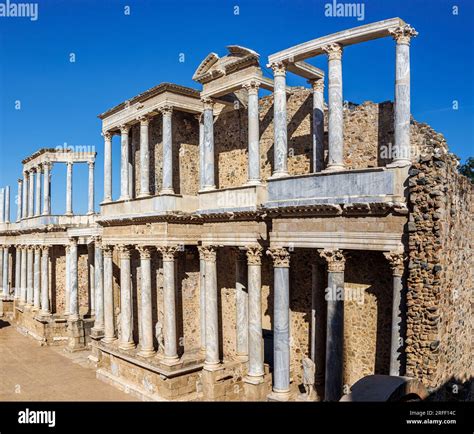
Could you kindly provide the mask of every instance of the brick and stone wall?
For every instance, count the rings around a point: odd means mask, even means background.
[[[407,374],[418,378],[433,391],[434,398],[449,399],[465,399],[473,373],[472,354],[473,321],[472,310],[473,271],[472,238],[473,185],[457,172],[457,159],[449,153],[443,136],[435,132],[428,125],[419,124],[421,155],[411,168],[409,181],[410,219],[408,224],[409,238],[409,253],[407,307]]]

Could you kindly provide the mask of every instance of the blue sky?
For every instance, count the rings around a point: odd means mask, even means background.
[[[163,81],[169,81],[198,88],[191,78],[200,61],[211,51],[224,55],[226,45],[234,44],[246,46],[259,52],[263,66],[269,54],[305,41],[351,27],[398,16],[414,26],[420,35],[411,42],[412,112],[415,119],[427,123],[446,136],[451,149],[463,160],[474,153],[474,95],[473,72],[474,45],[471,33],[474,20],[474,2],[466,0],[452,2],[447,0],[368,0],[364,2],[364,21],[353,17],[326,17],[324,11],[328,1],[310,0],[190,0],[172,1],[148,0],[39,0],[39,13],[37,22],[24,18],[0,18],[0,186],[10,185],[14,196],[23,158],[42,147],[53,147],[64,144],[94,146],[98,152],[96,171],[96,210],[103,194],[103,145],[100,122],[97,114]],[[395,47],[392,39],[386,38],[345,48],[343,61],[344,99],[355,102],[393,100]],[[87,165],[78,165],[74,170],[74,211],[80,213],[87,211]],[[65,207],[65,167],[58,165],[53,169],[52,211],[61,214]],[[114,197],[118,197],[118,138],[114,138]],[[305,80],[289,74],[288,85],[306,85]],[[326,71],[328,61],[321,56],[310,61]],[[453,111],[453,101],[458,101],[459,109]],[[16,110],[15,101],[21,101],[21,110]],[[458,15],[453,14],[453,5],[458,5]],[[124,14],[126,5],[130,7],[130,15]],[[75,54],[75,62],[70,62],[71,53]],[[12,217],[16,213],[12,198]],[[180,62],[180,54],[185,55],[185,62]]]

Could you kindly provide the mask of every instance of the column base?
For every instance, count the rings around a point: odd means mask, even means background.
[[[145,358],[149,358],[154,356],[155,355],[155,351],[152,349],[143,349],[137,352],[138,357],[139,356]]]
[[[249,360],[249,356],[245,354],[238,354],[234,357],[235,359],[236,360],[242,362],[247,362]]]
[[[118,339],[115,337],[105,337],[101,339],[101,343],[102,342],[106,344],[109,344],[114,342]]]
[[[86,346],[86,342],[84,326],[83,321],[79,319],[75,320],[70,320],[69,318],[67,327],[68,333],[68,344],[66,348],[67,351],[72,352],[83,350]]]
[[[282,178],[290,176],[289,175],[287,171],[275,171],[270,177],[269,179],[277,179]]]
[[[319,173],[330,173],[335,172],[347,170],[345,169],[347,168],[343,165],[336,164],[332,165],[329,165],[323,170]]]
[[[262,183],[260,179],[257,179],[253,180],[249,180],[243,185],[246,186],[258,186],[262,185]]]
[[[138,199],[146,198],[151,197],[151,193],[147,192],[143,193],[139,193],[137,196]]]
[[[410,166],[412,164],[410,160],[403,159],[405,160],[395,160],[385,166],[388,168],[393,168]]]
[[[255,376],[248,374],[250,375],[245,376],[243,380],[246,383],[255,385],[262,384],[264,381],[264,377],[263,373],[262,375]]]
[[[94,328],[94,326],[91,330],[91,337],[93,337],[96,339],[102,339],[102,338],[104,335],[104,329],[102,328]]]
[[[119,201],[128,201],[132,198],[129,196],[120,196],[119,199]]]
[[[93,211],[88,211],[86,215],[90,215],[88,216],[95,214],[95,212]]]
[[[39,315],[42,319],[48,319],[52,317],[52,313],[48,311],[44,311],[40,310]]]
[[[214,185],[210,186],[204,186],[200,189],[198,193],[206,192],[211,191],[212,191],[216,190],[216,186]]]
[[[114,202],[112,200],[112,198],[105,198],[100,204],[101,205],[103,205]]]
[[[118,347],[119,349],[123,350],[128,351],[135,348],[135,344],[132,342],[127,342],[125,343],[120,343]]]
[[[160,196],[167,195],[175,195],[175,193],[173,189],[162,189],[159,194]]]
[[[173,366],[177,365],[181,363],[179,357],[177,356],[173,357],[169,357],[165,356],[159,361],[163,364],[167,366]]]
[[[274,401],[285,402],[289,401],[291,395],[289,390],[287,391],[278,391],[274,390],[268,395],[267,396],[267,400],[270,401]]]
[[[221,369],[223,369],[222,364],[219,362],[212,362],[214,363],[205,362],[203,366],[203,370],[210,371],[210,372],[217,371]]]
[[[66,216],[73,216],[73,213],[71,212],[67,212],[63,215]]]

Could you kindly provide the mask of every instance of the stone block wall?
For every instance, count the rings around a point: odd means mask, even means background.
[[[473,375],[472,352],[473,321],[472,310],[473,268],[472,212],[474,207],[472,184],[457,172],[457,160],[448,150],[444,137],[426,125],[420,124],[421,154],[410,170],[409,187],[410,204],[408,285],[407,300],[407,374],[418,378],[433,391],[433,399],[465,399]]]

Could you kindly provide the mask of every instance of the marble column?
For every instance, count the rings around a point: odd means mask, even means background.
[[[26,278],[27,288],[27,306],[33,306],[34,298],[33,290],[34,278],[34,246],[27,246],[27,268],[26,272],[27,280]]]
[[[6,186],[5,189],[5,198],[4,215],[4,219],[5,223],[10,223],[10,186]]]
[[[199,178],[200,180],[199,189],[203,191],[205,184],[205,170],[204,137],[204,129],[203,114],[199,114],[194,117],[198,120],[199,128]]]
[[[206,264],[205,259],[205,248],[201,246],[198,246],[199,257],[200,261],[200,343],[201,343],[200,347],[202,352],[205,352],[206,344],[206,291],[205,268]]]
[[[41,256],[41,305],[40,316],[47,317],[51,315],[50,301],[49,294],[49,252],[50,246],[46,245],[42,245],[41,248],[42,255]]]
[[[337,249],[323,249],[319,251],[322,258],[327,262],[328,274],[328,288],[326,292],[327,308],[326,354],[325,401],[338,401],[341,397],[343,393],[343,366],[344,328],[344,302],[339,295],[344,289],[344,278],[345,258],[343,252]]]
[[[273,71],[274,77],[274,165],[272,177],[273,178],[283,177],[288,175],[287,161],[288,157],[287,123],[286,81],[286,66],[281,62],[270,64]]]
[[[258,185],[261,183],[260,168],[260,142],[259,119],[259,109],[258,92],[260,84],[256,81],[253,80],[243,85],[248,94],[248,180],[247,184],[252,185]]]
[[[21,295],[21,246],[19,245],[15,245],[15,282],[14,295],[15,299],[20,299]]]
[[[10,296],[10,289],[9,268],[9,246],[4,246],[3,249],[3,265],[2,263],[3,271],[3,278],[2,282],[3,290],[3,294],[6,298]]]
[[[313,95],[313,102],[312,125],[313,129],[312,133],[313,143],[313,173],[321,172],[324,167],[324,78],[319,78],[321,79],[308,80],[312,87]]]
[[[94,284],[95,288],[94,295],[94,309],[95,319],[93,328],[96,334],[101,336],[104,332],[104,271],[104,264],[101,241],[100,237],[94,237]]]
[[[68,321],[75,321],[79,319],[79,305],[78,282],[78,247],[76,238],[71,238],[69,243],[70,249],[69,257],[70,287],[69,314]]]
[[[70,244],[65,245],[65,300],[64,315],[67,316],[70,314],[70,294],[71,290],[70,277],[70,250],[71,252]]]
[[[146,358],[154,355],[155,353],[153,343],[153,334],[152,299],[151,270],[151,248],[147,246],[138,246],[137,248],[140,254],[141,283],[140,300],[141,307],[139,319],[141,323],[139,341],[139,350],[138,355]]]
[[[5,292],[3,280],[4,270],[3,264],[4,262],[4,246],[2,245],[0,245],[0,293],[3,295],[1,296],[6,295]]]
[[[43,165],[44,174],[43,175],[43,210],[42,214],[47,216],[51,214],[51,206],[50,187],[50,183],[52,163],[50,162],[44,162]]]
[[[34,215],[36,216],[40,216],[41,214],[41,206],[42,174],[43,170],[42,166],[38,166],[36,170],[36,185],[35,200],[35,204]]]
[[[248,316],[249,304],[247,285],[247,267],[245,251],[236,248],[235,256],[236,292],[236,354],[239,359],[244,361],[248,360],[249,350],[249,320]]]
[[[389,371],[390,375],[395,376],[404,375],[401,371],[401,354],[403,342],[402,329],[402,296],[403,284],[402,280],[404,269],[404,256],[402,252],[384,252],[385,258],[389,261],[392,272],[392,283],[393,287],[392,302],[392,315],[391,338],[390,363]]]
[[[343,49],[341,45],[336,43],[332,43],[323,47],[323,51],[328,55],[328,104],[329,108],[328,125],[328,147],[329,153],[327,171],[333,171],[344,170],[344,130],[343,107],[342,74],[342,53]]]
[[[4,188],[0,188],[0,223],[4,223],[5,207],[4,208],[5,202],[5,190]]]
[[[324,266],[319,258],[316,258],[312,264],[312,290],[311,313],[310,352],[310,358],[316,364],[315,380],[315,384],[320,385],[324,383],[325,350],[326,318],[326,303],[323,296],[325,287],[324,279],[325,269],[323,272],[322,267]]]
[[[27,302],[27,246],[22,246],[21,249],[21,267],[20,286],[21,300],[21,304],[26,304]]]
[[[41,276],[40,272],[41,262],[41,249],[39,245],[34,247],[34,262],[33,269],[34,267],[33,274],[33,310],[39,310],[40,308],[41,296],[40,292],[41,288]]]
[[[23,181],[20,177],[20,179],[18,179],[18,188],[16,201],[17,207],[17,214],[16,221],[19,222],[22,218],[22,203],[23,185]]]
[[[273,395],[279,399],[287,399],[290,389],[290,342],[289,319],[289,277],[290,255],[286,248],[270,248],[267,253],[273,258],[274,276],[274,315],[273,322],[274,356],[273,379]]]
[[[410,101],[410,40],[418,34],[410,25],[403,25],[390,31],[396,43],[395,93],[394,116],[394,153],[391,165],[399,167],[406,166],[411,164],[410,145],[410,118],[411,114]]]
[[[205,271],[206,275],[205,279],[206,289],[206,356],[204,365],[204,369],[211,371],[220,368],[219,347],[218,312],[217,278],[216,255],[217,248],[213,246],[203,246],[203,250],[205,262]]]
[[[175,256],[178,249],[176,246],[167,246],[165,247],[158,247],[158,251],[161,252],[163,260],[163,285],[164,317],[164,337],[165,347],[163,363],[170,364],[175,364],[179,360],[177,352],[177,338],[176,315],[176,302],[175,295],[176,291],[175,286]]]
[[[73,163],[71,162],[67,162],[66,188],[66,210],[65,215],[69,215],[72,216],[73,214],[72,200],[73,194],[73,184],[72,186],[73,180]]]
[[[95,164],[94,161],[89,161],[88,164],[88,210],[87,214],[90,215],[94,214],[94,200],[95,196],[94,191],[95,190],[94,183],[94,168]]]
[[[261,274],[262,248],[259,246],[252,246],[247,249],[248,287],[248,312],[249,328],[248,332],[249,344],[249,367],[247,380],[254,382],[259,382],[263,381],[264,371],[264,350],[262,328],[262,309]]]
[[[95,247],[96,237],[91,237],[87,245],[87,251],[88,255],[87,259],[88,271],[88,289],[89,295],[88,312],[91,316],[95,315],[95,293],[96,289],[95,280],[95,271],[96,267],[95,260]]]
[[[118,246],[120,258],[120,299],[121,303],[120,320],[120,337],[119,348],[123,350],[129,350],[135,348],[135,345],[133,339],[133,310],[132,305],[131,266],[130,262],[131,254],[130,247],[125,245]]]
[[[206,191],[209,190],[213,190],[216,188],[215,181],[215,166],[214,143],[214,130],[213,126],[214,122],[214,116],[213,112],[214,102],[211,98],[202,98],[203,106],[203,120],[204,126],[203,141],[203,145],[200,151],[204,160],[204,186],[202,190]]]
[[[109,132],[103,132],[104,142],[104,196],[103,203],[112,202],[112,139],[113,135]]]
[[[34,180],[35,176],[34,175],[36,171],[36,168],[31,168],[29,174],[29,182],[28,189],[29,187],[28,196],[28,217],[33,217],[34,215]]]
[[[115,332],[114,307],[113,274],[113,251],[112,246],[106,245],[102,245],[102,249],[104,265],[104,335],[103,342],[110,343],[116,340]]]
[[[173,108],[170,106],[166,106],[161,108],[163,127],[162,126],[163,136],[163,150],[162,183],[162,188],[160,194],[174,194],[173,185],[173,156],[172,123],[172,118]]]
[[[145,197],[150,196],[150,187],[149,183],[150,175],[150,169],[149,146],[149,124],[150,120],[148,116],[143,116],[139,118],[140,124],[140,190],[139,197]]]
[[[130,127],[127,125],[123,125],[120,127],[121,135],[121,183],[120,181],[121,189],[120,200],[130,200],[131,192],[129,188],[130,184],[129,183],[129,131]]]
[[[28,193],[29,189],[28,186],[29,176],[28,171],[25,170],[23,173],[23,183],[22,204],[22,217],[23,219],[28,217]]]

